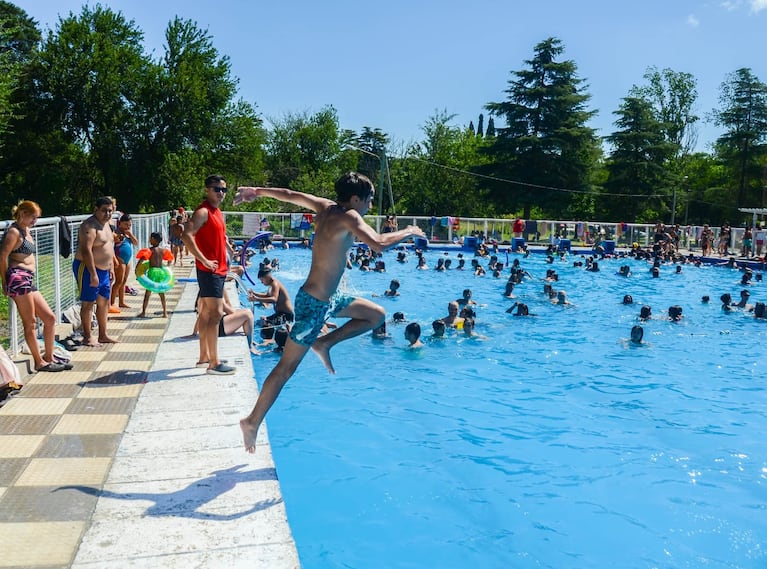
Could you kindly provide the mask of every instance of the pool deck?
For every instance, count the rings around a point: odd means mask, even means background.
[[[109,333],[120,342],[99,349],[82,347],[73,353],[74,370],[60,373],[39,373],[28,377],[23,389],[0,408],[0,568],[75,569],[170,568],[300,568],[265,428],[260,433],[255,457],[243,451],[238,422],[257,398],[257,385],[244,336],[219,338],[220,355],[238,368],[234,376],[212,376],[193,366],[198,357],[198,341],[184,338],[194,328],[196,283],[179,283],[167,296],[170,319],[154,315],[160,308],[158,295],[151,296],[147,319],[136,319],[144,295],[126,298],[131,308],[109,318]],[[187,267],[176,270],[177,277],[191,268]]]

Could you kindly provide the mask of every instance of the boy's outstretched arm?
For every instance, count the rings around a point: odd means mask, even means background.
[[[294,204],[313,211],[316,213],[334,204],[332,200],[284,188],[276,188],[254,187],[242,186],[238,187],[234,198],[234,205],[238,205],[242,203],[250,202],[259,197],[267,197]]]
[[[348,210],[343,217],[347,220],[348,228],[357,239],[365,243],[375,251],[380,252],[412,237],[425,237],[423,230],[416,226],[410,225],[403,229],[393,232],[381,234],[377,232],[365,222],[363,217],[356,210]]]

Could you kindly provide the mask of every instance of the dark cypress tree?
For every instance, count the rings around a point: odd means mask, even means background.
[[[481,137],[483,136],[484,122],[484,117],[482,113],[480,113],[478,121],[477,132],[477,136]]]
[[[495,137],[496,135],[496,131],[494,123],[494,119],[493,116],[489,116],[488,121],[488,125],[485,134],[486,137]]]

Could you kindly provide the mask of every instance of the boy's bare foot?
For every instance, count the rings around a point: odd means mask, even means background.
[[[130,308],[130,305],[128,305],[124,303],[118,305],[120,306],[118,307],[123,308]]]
[[[103,344],[108,343],[118,343],[118,341],[106,336],[103,337],[99,337],[98,341]]]
[[[146,316],[147,315],[143,312],[142,312],[136,317],[141,318],[145,318]]]
[[[312,346],[312,350],[316,353],[326,368],[331,374],[336,374],[334,369],[331,361],[329,352],[330,348],[325,345],[321,338],[318,338]]]
[[[256,448],[257,428],[254,429],[246,419],[240,420],[240,425],[243,435],[243,440],[246,452],[254,455]]]
[[[167,318],[168,317],[168,313],[167,312],[163,312],[162,315],[163,318]]]
[[[98,348],[102,347],[102,344],[98,342],[98,341],[94,339],[90,339],[86,340],[84,339],[82,343],[83,346],[89,347]]]

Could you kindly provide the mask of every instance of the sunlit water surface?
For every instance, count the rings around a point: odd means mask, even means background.
[[[664,265],[660,279],[652,279],[646,262],[603,260],[601,273],[590,273],[567,262],[547,265],[544,256],[517,257],[534,278],[516,288],[517,299],[528,304],[537,317],[517,318],[504,312],[514,302],[502,296],[506,278],[476,277],[469,271],[418,271],[413,256],[403,266],[386,252],[386,274],[347,270],[346,289],[367,299],[384,292],[392,278],[401,280],[400,298],[373,298],[387,309],[389,339],[375,341],[369,333],[336,346],[332,354],[337,373],[331,377],[310,352],[268,416],[269,434],[290,522],[304,568],[500,568],[511,567],[580,568],[764,568],[767,564],[767,424],[765,378],[767,323],[744,313],[722,314],[718,298],[725,291],[739,299],[741,273],[726,268],[685,266],[681,275]],[[444,340],[430,341],[431,321],[447,314],[446,306],[470,287],[477,302],[477,340],[452,332]],[[294,296],[308,269],[309,251],[269,252],[281,258],[282,270],[276,274]],[[547,303],[542,293],[545,270],[554,267],[574,306],[565,308]],[[422,325],[425,348],[407,351],[403,324],[390,323],[395,310]],[[646,345],[632,347],[627,340],[643,303],[651,305],[656,318],[643,323]],[[257,381],[261,382],[278,358],[270,354],[254,357]],[[671,304],[683,306],[684,320],[676,324],[662,318]],[[750,285],[751,302],[767,300],[765,284]],[[619,265],[629,263],[634,274],[627,279],[616,275]],[[431,267],[444,252],[431,251],[426,254]],[[632,294],[637,305],[621,305],[623,294]],[[711,295],[711,304],[700,302],[703,294]]]

